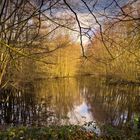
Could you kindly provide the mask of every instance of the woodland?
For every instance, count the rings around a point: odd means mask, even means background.
[[[133,139],[135,140],[140,138],[140,87],[140,0],[52,0],[0,0],[0,139],[71,139],[117,139]],[[18,106],[24,110],[24,105],[28,113],[38,113],[37,107],[42,104],[45,92],[45,99],[49,99],[50,93],[56,98],[56,103],[55,113],[59,113],[57,117],[63,118],[61,114],[68,114],[72,104],[76,100],[76,105],[86,101],[91,110],[96,106],[97,107],[100,102],[104,112],[111,113],[104,119],[106,122],[111,115],[113,106],[117,108],[119,121],[123,118],[121,127],[115,127],[115,121],[111,126],[107,125],[104,129],[108,131],[99,136],[91,132],[83,131],[80,126],[76,124],[68,125],[64,123],[64,126],[59,125],[48,127],[49,123],[44,127],[32,126],[28,127],[28,124],[20,126],[17,128],[12,127],[14,123],[12,115],[15,109],[21,121],[24,117],[19,115],[22,111],[17,110]],[[49,110],[46,117],[51,116],[52,106],[49,105]],[[40,117],[35,115],[33,120]],[[37,101],[30,96],[37,97]],[[61,99],[57,101],[58,95]],[[33,105],[30,110],[30,103]],[[66,106],[63,109],[63,102]],[[11,116],[12,123],[9,122]],[[40,106],[42,111],[45,109]],[[133,121],[133,127],[130,126]],[[90,95],[93,100],[89,99]],[[73,94],[70,97],[69,93]],[[129,131],[130,136],[127,136]],[[43,79],[45,82],[41,83]],[[26,92],[27,96],[23,94]],[[98,103],[95,104],[97,99]],[[123,110],[122,115],[120,112]]]

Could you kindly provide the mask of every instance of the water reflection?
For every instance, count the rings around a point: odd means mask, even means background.
[[[89,108],[85,101],[82,101],[84,102],[79,105],[75,106],[73,110],[68,113],[68,117],[70,118],[69,121],[71,124],[80,124],[81,126],[84,122],[87,123],[85,122],[89,122],[93,120],[94,120],[92,114],[89,110]]]
[[[121,127],[124,123],[132,121],[136,115],[139,115],[140,111],[140,87],[132,87],[127,85],[125,86],[115,85],[117,86],[108,86],[100,82],[96,82],[91,79],[86,79],[85,81],[87,80],[86,85],[83,81],[82,87],[86,87],[86,95],[84,92],[83,94],[85,97],[87,101],[88,107],[89,105],[90,110],[96,121],[101,122],[105,124],[110,124],[114,125],[119,126]]]
[[[135,116],[139,116],[140,112],[140,87],[122,86],[106,86],[102,79],[86,78],[75,79],[74,77],[69,79],[57,79],[37,80],[33,82],[24,82],[20,83],[18,89],[10,88],[0,93],[0,124],[3,125],[11,124],[16,125],[48,125],[52,123],[59,124],[83,124],[86,122],[93,121],[99,123],[109,124],[117,126],[122,127],[125,123],[130,122],[134,119]]]
[[[5,90],[6,91],[1,92],[0,99],[0,123],[3,125],[7,124],[18,125],[40,125],[46,123],[51,121],[47,119],[50,118],[47,116],[51,116],[50,110],[48,107],[48,101],[49,97],[48,97],[44,99],[42,98],[38,98],[38,95],[35,90],[34,84],[27,82],[29,83],[24,83],[24,89],[22,90],[10,88]]]

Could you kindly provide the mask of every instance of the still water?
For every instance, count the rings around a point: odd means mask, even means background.
[[[87,122],[101,123],[106,124],[110,124],[116,126],[123,126],[124,123],[130,122],[136,117],[138,117],[140,113],[140,87],[138,86],[122,85],[124,86],[116,85],[106,85],[105,80],[101,79],[85,77],[83,78],[63,78],[55,79],[37,80],[25,82],[20,82],[20,83],[17,89],[10,89],[0,93],[0,126],[7,125],[38,125],[40,126],[52,124],[77,124],[81,125]]]

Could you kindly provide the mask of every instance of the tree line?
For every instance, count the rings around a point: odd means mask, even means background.
[[[122,4],[119,0],[111,0],[105,3],[97,0],[90,1],[80,0],[75,1],[71,0],[19,0],[1,0],[0,3],[0,83],[1,87],[5,87],[16,75],[22,75],[24,72],[23,77],[35,69],[37,72],[40,66],[41,70],[49,75],[59,77],[70,76],[79,73],[88,73],[114,74],[118,75],[126,79],[134,80],[139,78],[139,32],[140,15],[139,6],[139,0],[130,0]],[[83,23],[80,16],[83,12],[89,15],[93,21],[94,26]],[[74,42],[72,38],[72,34],[77,34],[79,39],[79,44]],[[84,45],[84,37],[88,38],[90,43],[88,45]]]

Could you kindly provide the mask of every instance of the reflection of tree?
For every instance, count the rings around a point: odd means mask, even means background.
[[[101,79],[86,78],[82,78],[79,80],[72,78],[61,78],[57,79],[48,79],[43,81],[39,80],[32,82],[21,83],[21,87],[25,88],[22,90],[13,89],[9,88],[1,92],[0,101],[0,123],[2,124],[6,123],[21,124],[42,125],[46,125],[51,123],[55,123],[60,124],[66,116],[70,113],[75,113],[75,108],[83,103],[83,101],[86,103],[93,117],[97,122],[101,122],[106,124],[110,124],[118,126],[123,126],[125,122],[131,122],[135,117],[139,116],[140,94],[138,87],[124,86],[109,86],[104,84]]]
[[[80,91],[78,87],[78,82],[73,78],[67,78],[63,79],[59,78],[61,79],[52,79],[45,81],[44,81],[41,83],[40,84],[42,85],[40,90],[39,93],[40,98],[47,96],[51,96],[52,98],[51,102],[50,103],[50,107],[56,114],[58,118],[62,118],[67,116],[68,112],[72,111],[74,108],[74,106],[81,104],[82,100],[83,100],[80,94]]]
[[[126,122],[129,122],[133,120],[134,119],[134,115],[138,113],[139,111],[139,105],[138,107],[139,102],[136,101],[138,101],[139,93],[139,88],[137,87],[123,86],[125,87],[115,86],[108,86],[101,83],[101,81],[98,81],[94,79],[84,79],[83,82],[83,84],[81,84],[81,88],[85,88],[87,89],[85,94],[84,95],[87,100],[88,105],[89,103],[90,109],[95,119],[100,122],[104,122],[106,124],[110,124],[114,125],[121,126]]]
[[[0,116],[1,124],[7,123],[8,124],[17,124],[15,125],[22,124],[26,125],[28,124],[37,125],[41,125],[42,123],[41,124],[42,120],[44,124],[45,124],[49,123],[47,122],[50,114],[49,114],[47,102],[45,103],[47,104],[42,104],[42,103],[37,97],[34,85],[30,82],[26,82],[28,83],[22,83],[22,87],[24,87],[24,89],[22,90],[18,90],[13,88],[9,88],[2,91],[0,98],[0,111],[1,109]]]
[[[0,105],[1,113],[0,111],[1,124],[5,123],[22,124],[40,125],[44,125],[52,123],[58,123],[62,121],[57,119],[67,118],[66,117],[70,111],[71,112],[74,108],[76,106],[81,104],[83,100],[82,96],[80,94],[80,90],[78,87],[78,83],[76,79],[72,78],[69,79],[52,79],[41,81],[40,80],[33,82],[23,82],[19,85],[24,89],[20,90],[19,90],[12,88],[4,90],[0,97]]]

